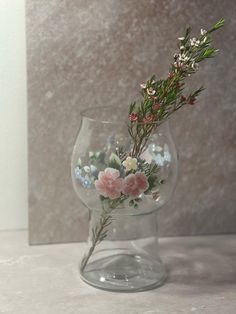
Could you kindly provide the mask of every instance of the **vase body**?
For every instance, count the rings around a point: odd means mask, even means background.
[[[101,242],[94,251],[90,259],[85,268],[80,267],[81,276],[84,281],[98,288],[114,291],[141,291],[153,288],[162,284],[166,277],[165,269],[159,256],[157,229],[156,211],[142,215],[132,215],[116,214],[112,215],[112,221],[106,239]],[[98,224],[101,213],[92,210],[90,220],[88,251],[91,246],[91,241],[93,230]],[[127,212],[130,209],[126,208]]]
[[[150,289],[161,285],[166,277],[165,269],[159,256],[157,228],[157,212],[169,199],[174,189],[177,175],[177,159],[175,147],[169,131],[169,127],[167,122],[152,128],[152,132],[144,143],[139,155],[135,155],[134,142],[128,131],[126,118],[120,109],[102,107],[88,110],[82,114],[82,122],[73,151],[71,167],[73,184],[76,192],[80,199],[90,211],[89,235],[86,252],[80,266],[80,273],[83,280],[89,284],[102,289],[114,291],[140,291]],[[135,124],[135,129],[139,130],[139,126]]]

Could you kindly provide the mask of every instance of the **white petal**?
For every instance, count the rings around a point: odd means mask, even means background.
[[[156,150],[157,152],[161,152],[163,150],[161,146],[156,146]]]
[[[149,95],[153,95],[157,92],[152,88],[149,88],[148,90],[147,88],[147,92]]]
[[[93,165],[90,166],[92,167],[90,167],[92,172],[94,172],[98,169]]]
[[[91,172],[90,171],[90,167],[88,166],[84,166],[84,171],[87,173]]]

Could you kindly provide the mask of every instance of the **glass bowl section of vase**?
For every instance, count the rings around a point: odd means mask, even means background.
[[[134,155],[134,145],[129,134],[126,122],[121,108],[100,107],[86,110],[82,113],[82,121],[72,156],[72,163],[71,167],[73,184],[76,192],[83,203],[91,210],[95,210],[99,211],[105,208],[113,211],[113,214],[138,214],[153,211],[159,208],[169,200],[175,186],[177,173],[177,161],[176,150],[169,129],[168,122],[156,126],[138,155]],[[139,128],[139,123],[137,123],[137,133]],[[140,124],[140,130],[144,126]]]

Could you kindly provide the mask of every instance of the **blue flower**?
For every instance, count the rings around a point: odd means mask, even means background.
[[[74,170],[75,175],[76,179],[80,179],[81,181],[82,175],[81,177],[82,172],[80,168],[78,167],[80,166],[76,166]]]
[[[83,187],[88,189],[91,188],[92,182],[87,174],[86,176],[85,174],[85,178],[82,174],[82,169],[78,166],[76,166],[74,170],[75,176],[75,178],[79,180],[82,183]]]
[[[83,187],[87,188],[87,189],[91,188],[92,183],[90,179],[88,177],[84,177],[86,178],[83,178],[83,180],[81,180]]]

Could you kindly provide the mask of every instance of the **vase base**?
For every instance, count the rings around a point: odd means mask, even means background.
[[[167,277],[165,268],[163,264],[160,260],[149,260],[146,256],[127,254],[117,254],[111,256],[105,257],[90,263],[85,268],[81,273],[81,278],[87,283],[95,287],[105,290],[121,292],[132,292],[143,291],[155,288],[162,285]]]

